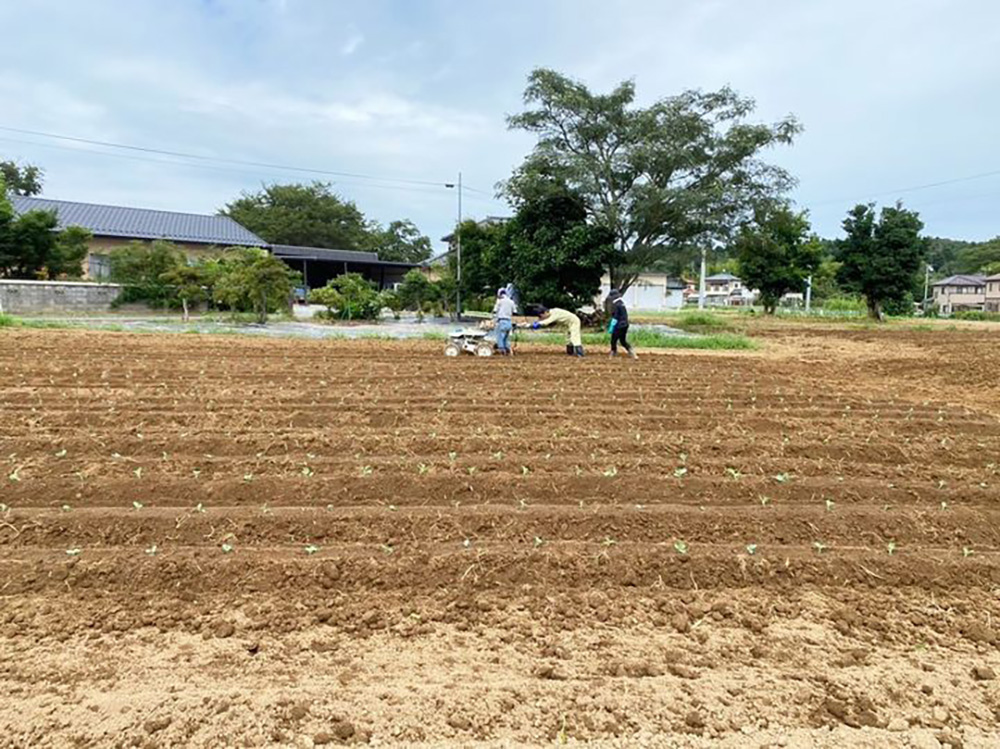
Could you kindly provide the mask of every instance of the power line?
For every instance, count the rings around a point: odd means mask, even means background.
[[[199,160],[209,162],[215,162],[316,174],[330,176],[338,176],[377,181],[440,187],[444,187],[445,181],[413,180],[415,179],[382,177],[364,174],[311,168],[209,156],[142,146],[137,146],[18,128],[0,125],[0,130],[22,134],[119,149]]]
[[[868,198],[880,197],[918,191],[943,186],[981,179],[1000,175],[1000,170],[994,170],[964,177],[945,180],[876,193],[871,193],[866,196]],[[834,204],[852,202],[854,199],[849,199],[829,200],[813,203],[812,202],[811,207],[817,207]]]
[[[263,172],[253,172],[237,168],[207,164],[197,164],[168,159],[153,158],[124,154],[112,153],[84,148],[77,148],[4,137],[0,136],[0,142],[14,143],[48,149],[60,150],[89,155],[155,164],[163,164],[239,174],[260,178]],[[370,182],[347,182],[338,180],[333,183],[338,186],[349,186],[395,190],[451,198],[445,191],[421,185],[403,185],[381,184]],[[485,202],[494,202],[493,200],[472,195],[468,199]],[[463,191],[468,191],[469,187],[463,186]]]

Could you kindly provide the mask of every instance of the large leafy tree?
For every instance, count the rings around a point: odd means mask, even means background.
[[[594,94],[584,85],[546,68],[532,71],[524,96],[528,110],[507,119],[510,127],[538,134],[535,148],[504,186],[505,192],[517,201],[537,192],[537,182],[558,179],[582,198],[590,222],[612,233],[617,258],[609,264],[612,284],[624,289],[631,285],[638,273],[680,248],[730,236],[735,227],[748,219],[754,204],[790,189],[794,181],[786,171],[761,161],[760,153],[771,146],[790,143],[800,128],[793,116],[771,124],[749,122],[756,104],[727,87],[715,92],[688,91],[662,99],[645,108],[634,106],[635,88],[633,81],[623,82],[608,94]]]
[[[800,291],[804,288],[806,278],[819,267],[824,252],[819,238],[809,236],[810,225],[805,213],[795,213],[788,205],[779,205],[758,208],[753,222],[742,227],[737,235],[734,248],[738,257],[741,277],[748,287],[759,289],[761,302],[768,314],[773,314],[780,299],[787,292]]]
[[[377,225],[371,228],[369,244],[372,250],[376,252],[380,260],[413,263],[419,263],[430,258],[432,250],[431,240],[428,236],[422,235],[416,225],[408,219],[393,221],[384,229]]]
[[[960,272],[967,273],[993,273],[1000,272],[1000,235],[986,242],[972,244],[960,250],[956,259],[956,264]]]
[[[220,264],[221,268],[213,289],[214,298],[234,310],[253,310],[260,325],[266,323],[268,313],[280,309],[288,302],[294,285],[301,281],[301,274],[292,270],[282,261],[263,250],[240,248],[230,248],[225,259]]]
[[[928,241],[919,235],[924,226],[917,213],[903,208],[898,202],[894,207],[883,207],[880,215],[876,216],[874,204],[859,204],[849,211],[842,225],[847,237],[837,241],[837,259],[841,264],[837,275],[838,281],[845,289],[864,295],[870,318],[882,321],[886,306],[900,307],[912,293],[916,278],[927,255]]]
[[[566,192],[552,194],[523,203],[506,229],[509,246],[495,262],[507,270],[507,277],[517,285],[525,302],[534,302],[573,309],[592,302],[599,290],[602,273],[614,253],[614,238],[606,228],[588,224],[585,204],[580,196]]]
[[[330,184],[315,182],[311,184],[266,185],[260,192],[242,194],[240,198],[228,204],[222,212],[270,243],[348,250],[365,250],[369,246],[370,238],[364,215],[353,202],[344,200],[333,193]]]
[[[10,194],[22,196],[31,196],[39,194],[42,189],[42,182],[43,172],[39,167],[32,165],[21,165],[14,161],[5,160],[0,162],[0,173],[6,186],[5,191]]]

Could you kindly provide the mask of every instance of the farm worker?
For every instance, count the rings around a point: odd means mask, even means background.
[[[628,312],[621,293],[616,289],[611,289],[608,296],[608,300],[611,306],[611,318],[609,322],[608,331],[611,337],[610,344],[611,348],[610,353],[611,358],[617,356],[617,346],[620,342],[630,357],[636,359],[637,355],[627,341],[627,336],[629,325]]]
[[[555,325],[567,328],[567,343],[566,350],[567,354],[580,357],[584,356],[581,333],[581,322],[578,316],[566,310],[558,308],[547,309],[543,308],[539,313],[539,320],[531,324],[532,330]]]
[[[509,297],[506,289],[502,288],[497,291],[497,299],[493,309],[498,353],[502,355],[510,355],[511,351],[509,339],[513,325],[513,316],[516,310],[515,304]]]

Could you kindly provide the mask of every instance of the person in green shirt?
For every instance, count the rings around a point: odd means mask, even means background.
[[[543,308],[539,313],[539,319],[530,326],[536,330],[542,327],[556,326],[563,327],[567,330],[567,341],[566,350],[567,354],[579,357],[584,357],[581,332],[581,322],[578,316],[566,310],[558,308],[547,309]]]

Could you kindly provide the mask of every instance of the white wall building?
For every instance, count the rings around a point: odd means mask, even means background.
[[[624,293],[624,301],[629,311],[644,311],[648,312],[678,310],[684,306],[685,283],[664,273],[647,272],[640,274],[637,280]],[[610,278],[606,273],[602,278],[599,298],[596,302],[598,307],[602,305],[610,290]]]

